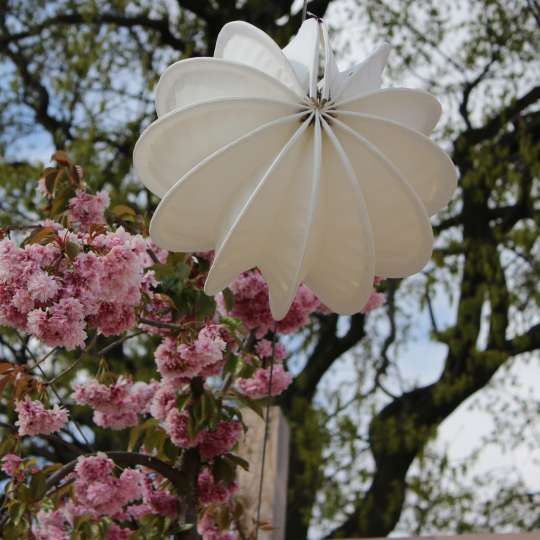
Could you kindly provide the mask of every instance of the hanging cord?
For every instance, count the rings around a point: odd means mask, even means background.
[[[258,499],[257,505],[256,524],[255,540],[258,540],[261,514],[262,497],[264,477],[267,443],[269,436],[270,410],[270,405],[272,394],[272,384],[277,334],[277,324],[275,324],[272,339],[272,350],[268,388],[267,403],[265,413],[265,422],[260,473]]]
[[[256,523],[255,540],[258,540],[261,516],[262,496],[264,480],[264,475],[266,456],[267,444],[269,436],[270,411],[272,392],[273,371],[275,360],[275,353],[277,334],[277,324],[275,322],[272,339],[272,350],[268,388],[267,401],[265,412],[265,418],[264,435],[263,439],[261,463],[258,494],[256,518]],[[304,0],[302,11],[302,18],[301,22],[304,23],[307,16],[307,8],[308,0]]]
[[[304,0],[303,4],[302,13],[302,23],[305,22],[307,14],[307,8],[308,0]]]

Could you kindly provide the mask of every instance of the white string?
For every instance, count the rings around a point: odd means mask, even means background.
[[[302,17],[302,23],[306,20],[307,12],[307,8],[308,0],[304,0],[303,4]]]
[[[261,463],[259,485],[257,506],[255,540],[258,540],[260,524],[263,486],[264,480],[264,474],[266,455],[267,443],[269,435],[270,408],[272,393],[272,384],[275,356],[275,350],[277,335],[277,325],[275,325],[272,340],[272,350],[268,388],[267,402],[266,406],[264,423],[265,421],[263,442]],[[304,0],[302,11],[302,23],[305,22],[307,15],[307,8],[308,0]]]
[[[256,525],[255,540],[258,540],[262,499],[262,495],[264,479],[264,474],[266,455],[267,442],[269,437],[270,405],[272,394],[272,384],[275,355],[275,348],[277,336],[277,325],[275,325],[272,340],[272,353],[270,367],[267,401],[265,415],[265,421],[262,454],[260,474],[256,521]]]

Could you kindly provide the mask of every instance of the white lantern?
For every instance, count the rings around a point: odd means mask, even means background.
[[[269,284],[271,314],[277,321],[286,315],[300,283],[308,285],[331,310],[344,315],[360,311],[371,292],[374,276],[397,278],[418,272],[431,257],[433,238],[429,217],[447,204],[456,186],[456,171],[449,157],[428,137],[441,115],[438,101],[426,92],[401,88],[379,89],[389,49],[385,44],[355,68],[342,72],[337,69],[324,23],[311,18],[303,24],[297,36],[282,50],[262,31],[244,22],[230,22],[220,32],[213,58],[194,58],[172,64],[161,77],[157,88],[156,107],[159,118],[142,133],[134,152],[135,171],[150,191],[163,198],[152,219],[149,233],[158,245],[169,250],[189,252],[215,250],[215,257],[204,288],[210,296],[222,290],[240,273],[257,266]],[[321,51],[323,75],[318,81]]]

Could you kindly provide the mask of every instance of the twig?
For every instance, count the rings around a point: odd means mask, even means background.
[[[97,356],[100,356],[105,354],[118,345],[130,339],[139,335],[143,334],[145,332],[142,330],[138,330],[138,331],[123,337],[106,346],[97,352]]]
[[[142,324],[159,328],[162,328],[174,330],[180,330],[182,326],[176,324],[159,321],[155,321],[150,319],[142,318],[140,318],[139,321]]]
[[[53,354],[58,351],[58,347],[55,347],[49,351],[44,357],[32,366],[31,365],[30,369],[34,369],[38,367],[44,362]]]
[[[19,337],[24,345],[25,349],[32,358],[36,363],[39,370],[46,380],[47,376],[39,364],[37,364],[37,360],[35,356],[20,333],[16,329],[16,332]],[[75,421],[71,420],[88,448],[93,450],[93,446],[91,445],[79,424]],[[63,400],[56,389],[52,383],[50,386],[51,390],[62,406],[66,406]]]

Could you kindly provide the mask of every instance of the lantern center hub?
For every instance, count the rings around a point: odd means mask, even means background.
[[[308,105],[313,111],[321,113],[327,113],[334,109],[334,104],[329,98],[324,98],[320,96],[308,98]]]

